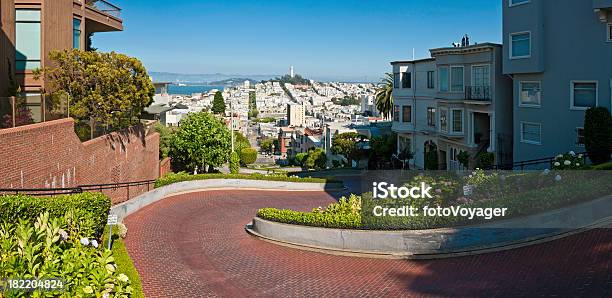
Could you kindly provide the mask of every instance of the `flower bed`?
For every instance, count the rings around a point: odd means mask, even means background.
[[[234,179],[251,180],[274,181],[305,183],[340,183],[339,181],[330,179],[314,178],[302,178],[295,176],[288,176],[285,174],[275,174],[271,175],[257,174],[204,174],[192,175],[182,172],[180,173],[171,173],[161,178],[157,179],[155,186],[157,188],[175,183],[187,181],[191,181],[213,179]]]
[[[69,210],[67,215],[60,217],[53,217],[47,212],[43,213],[34,220],[21,220],[17,222],[4,222],[0,227],[0,262],[0,280],[25,278],[42,280],[51,279],[61,280],[61,286],[45,294],[58,297],[130,297],[133,291],[129,277],[123,273],[119,273],[112,251],[104,249],[99,241],[91,237],[88,218],[76,218]],[[21,296],[24,292],[16,292],[6,291],[6,296]]]
[[[339,208],[334,204],[325,209],[324,216],[319,215],[316,210],[310,213],[271,209],[263,209],[258,212],[258,217],[275,222],[321,227],[369,230],[415,230],[462,226],[476,224],[492,220],[480,218],[469,219],[464,217],[418,216],[393,217],[389,216],[375,217],[372,212],[375,206],[390,208],[408,206],[420,209],[426,206],[435,207],[461,206],[467,208],[508,208],[505,219],[544,212],[603,197],[612,194],[612,173],[599,171],[548,171],[517,174],[512,172],[491,172],[477,171],[468,176],[462,177],[448,173],[436,177],[419,175],[412,178],[406,185],[417,185],[424,182],[435,190],[432,199],[374,199],[371,194],[365,194],[360,198],[352,198],[353,203],[358,201],[360,212],[347,213],[345,208]],[[472,193],[465,196],[463,187],[467,185],[471,187]],[[350,220],[337,220],[349,216]],[[343,206],[347,202],[341,201],[338,205]]]

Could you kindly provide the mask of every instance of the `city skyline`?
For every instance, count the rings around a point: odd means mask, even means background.
[[[429,57],[428,49],[448,46],[459,41],[464,34],[469,34],[474,42],[501,42],[501,4],[496,1],[480,0],[463,3],[448,0],[426,1],[362,1],[356,4],[349,1],[294,1],[290,2],[272,1],[261,4],[244,1],[225,3],[214,1],[184,1],[171,6],[139,1],[115,0],[114,3],[121,7],[125,22],[125,30],[122,35],[98,34],[93,38],[94,46],[103,51],[114,50],[141,58],[150,71],[192,74],[285,74],[291,64],[298,74],[321,80],[376,81],[389,69],[389,62],[398,59],[411,59],[414,47],[417,58]]]

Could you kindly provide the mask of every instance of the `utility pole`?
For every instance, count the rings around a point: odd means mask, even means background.
[[[231,129],[231,149],[232,155],[235,150],[234,139],[234,120],[233,101],[233,96],[232,98],[230,94],[230,100],[231,124],[230,123]]]

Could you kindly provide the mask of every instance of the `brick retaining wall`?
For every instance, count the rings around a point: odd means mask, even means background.
[[[44,188],[73,187],[89,184],[101,184],[155,179],[159,177],[159,162],[158,157],[159,137],[157,133],[146,136],[143,127],[134,127],[104,136],[82,143],[74,132],[74,121],[69,118],[54,121],[7,129],[0,130],[0,188]],[[127,196],[126,189],[104,192],[113,199],[114,204],[124,201]],[[130,188],[130,196],[134,196],[147,190],[145,185],[143,188]]]

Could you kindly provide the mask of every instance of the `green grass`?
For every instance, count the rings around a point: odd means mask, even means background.
[[[303,178],[288,176],[285,174],[265,175],[261,174],[204,174],[192,175],[182,172],[184,173],[171,173],[163,177],[156,180],[155,185],[156,188],[180,182],[213,179],[235,179],[250,180],[273,181],[278,181],[302,183],[341,183],[340,181],[331,179],[319,178]]]
[[[113,253],[113,257],[117,266],[117,272],[127,275],[131,282],[131,285],[134,290],[131,297],[138,298],[145,298],[142,288],[141,279],[140,281],[139,275],[128,253],[124,243],[122,239],[118,236],[117,232],[117,228],[115,225],[113,228],[112,244],[111,249]],[[108,227],[105,231],[103,239],[103,246],[108,248]]]

